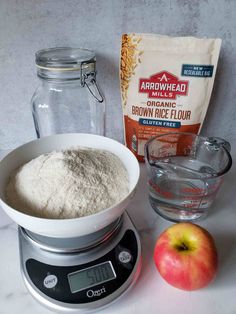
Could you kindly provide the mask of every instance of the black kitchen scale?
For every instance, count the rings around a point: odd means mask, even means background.
[[[22,275],[27,288],[32,295],[41,303],[50,309],[55,312],[70,313],[79,313],[96,311],[108,305],[132,287],[140,272],[141,266],[141,247],[138,234],[128,214],[125,211],[122,216],[104,229],[88,235],[75,238],[51,238],[33,233],[19,226],[19,243]]]

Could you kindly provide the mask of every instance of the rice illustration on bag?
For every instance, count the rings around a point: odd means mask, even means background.
[[[122,34],[121,58],[120,63],[120,81],[126,145],[128,146],[140,161],[143,161],[145,143],[150,137],[169,132],[189,132],[197,134],[200,132],[206,113],[209,103],[214,81],[221,44],[221,39],[212,39],[189,37],[171,37],[152,34],[132,34]]]

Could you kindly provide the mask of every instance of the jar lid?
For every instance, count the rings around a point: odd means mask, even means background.
[[[95,72],[95,66],[96,60],[95,53],[92,51],[87,49],[64,47],[57,47],[37,51],[35,55],[35,59],[36,65],[38,69],[38,75],[43,78],[59,78],[60,74],[65,72],[69,73],[71,71],[78,72],[73,74],[74,78],[80,76],[81,72],[89,74],[91,72]]]
[[[37,66],[42,67],[49,69],[68,70],[68,69],[75,70],[80,68],[82,62],[87,62],[85,63],[95,62],[95,54],[93,51],[86,49],[76,48],[62,47],[57,48],[52,48],[40,50],[36,52],[35,57],[36,57],[35,61]]]

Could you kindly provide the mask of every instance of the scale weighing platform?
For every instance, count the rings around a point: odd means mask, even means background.
[[[137,279],[141,269],[141,246],[138,234],[126,211],[122,216],[114,222],[105,228],[92,234],[76,238],[51,238],[39,235],[19,227],[19,244],[22,275],[27,288],[34,297],[43,305],[55,312],[70,313],[79,313],[96,311],[108,305],[114,301],[131,287]]]

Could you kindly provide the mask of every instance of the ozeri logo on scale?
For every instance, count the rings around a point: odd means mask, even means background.
[[[147,93],[149,98],[170,99],[176,99],[177,96],[186,96],[188,91],[188,87],[189,81],[181,80],[178,79],[178,77],[166,71],[162,71],[153,75],[146,79],[144,78],[140,78],[139,83],[139,93]]]

